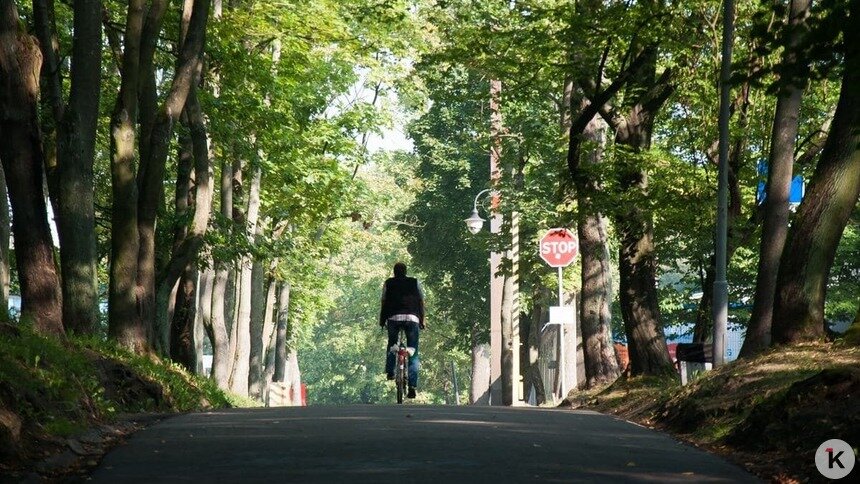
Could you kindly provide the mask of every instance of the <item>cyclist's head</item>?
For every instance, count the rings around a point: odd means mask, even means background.
[[[395,278],[396,277],[404,277],[407,272],[407,268],[404,262],[397,262],[394,266],[393,270]]]

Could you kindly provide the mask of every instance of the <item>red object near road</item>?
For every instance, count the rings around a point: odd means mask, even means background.
[[[540,240],[539,245],[539,253],[541,258],[551,267],[565,267],[571,264],[578,253],[578,241],[576,236],[569,230],[565,228],[554,228],[549,230]]]

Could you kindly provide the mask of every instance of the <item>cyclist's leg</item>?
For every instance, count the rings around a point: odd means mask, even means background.
[[[417,387],[418,375],[420,364],[419,352],[418,348],[419,344],[419,330],[418,323],[412,322],[405,322],[405,329],[407,341],[407,346],[415,349],[414,354],[409,359],[409,381],[408,383],[410,387]]]
[[[385,370],[387,375],[393,375],[395,364],[395,354],[390,351],[391,347],[397,344],[399,334],[399,323],[394,321],[387,321],[388,338],[388,342],[385,349],[386,353],[386,359]]]

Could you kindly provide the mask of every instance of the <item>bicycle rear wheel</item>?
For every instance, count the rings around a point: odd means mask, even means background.
[[[406,371],[406,366],[403,360],[403,356],[398,355],[398,362],[395,381],[396,389],[397,403],[402,405],[404,397],[406,393],[407,380]]]

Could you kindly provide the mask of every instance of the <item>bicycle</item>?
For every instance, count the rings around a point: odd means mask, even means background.
[[[407,391],[409,372],[409,358],[414,355],[415,349],[407,346],[405,336],[405,331],[402,327],[399,331],[398,342],[388,350],[396,355],[395,366],[395,376],[394,380],[396,389],[397,404],[402,404]]]

